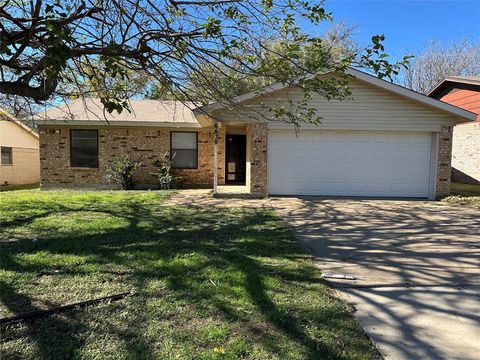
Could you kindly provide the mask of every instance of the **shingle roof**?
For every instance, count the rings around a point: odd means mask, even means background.
[[[42,120],[53,121],[107,121],[113,124],[116,122],[142,122],[169,123],[186,125],[187,124],[198,125],[198,121],[195,118],[191,109],[194,108],[194,104],[185,104],[179,101],[139,100],[129,100],[129,106],[131,111],[123,110],[119,115],[115,111],[111,114],[105,111],[103,105],[98,98],[89,98],[85,99],[78,99],[62,107],[53,107],[44,112],[37,114],[36,122],[41,124]]]

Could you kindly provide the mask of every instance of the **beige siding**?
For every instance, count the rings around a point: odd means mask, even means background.
[[[0,186],[7,184],[10,186],[24,185],[29,184],[37,184],[40,180],[40,173],[39,150],[35,149],[15,148],[15,146],[12,150],[13,165],[0,165]]]
[[[0,146],[11,147],[13,164],[0,164],[0,186],[6,185],[13,186],[39,183],[40,179],[39,144],[38,138],[33,134],[19,125],[10,121],[4,120],[0,120]]]
[[[2,146],[23,148],[34,149],[39,149],[39,142],[38,138],[33,134],[19,125],[13,122],[5,120],[0,120],[0,145]]]
[[[308,105],[317,109],[318,115],[322,117],[322,122],[317,128],[323,130],[384,130],[407,131],[423,131],[436,132],[440,131],[442,125],[452,125],[455,120],[453,115],[379,88],[360,80],[356,80],[351,82],[352,98],[344,101],[333,100],[329,101],[319,95],[314,96]],[[263,117],[259,114],[268,114],[264,117],[270,121],[269,128],[288,128],[290,125],[274,121],[273,117],[266,111],[265,107],[288,106],[289,103],[295,103],[302,98],[302,89],[290,87],[243,103],[244,109],[236,109],[215,114],[214,117],[227,121],[235,122],[242,121],[257,121]],[[317,126],[304,125],[305,129]]]

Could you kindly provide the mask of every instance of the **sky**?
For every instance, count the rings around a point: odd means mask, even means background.
[[[355,40],[362,45],[366,45],[370,43],[371,36],[375,34],[384,34],[386,38],[385,42],[386,52],[391,56],[391,60],[395,60],[405,55],[414,53],[422,48],[425,43],[433,37],[447,44],[454,40],[465,36],[480,42],[480,0],[341,0],[325,0],[325,10],[332,12],[336,21],[345,21],[349,24],[358,26]],[[309,29],[314,32],[318,29]]]

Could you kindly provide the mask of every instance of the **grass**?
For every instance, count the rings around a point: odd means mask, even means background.
[[[441,200],[450,204],[459,205],[463,205],[472,207],[480,209],[480,185],[472,184],[460,183],[456,183],[452,182],[450,189],[452,195]]]
[[[137,291],[139,295],[114,302],[77,309],[3,328],[0,351],[1,359],[262,359],[370,359],[380,357],[347,308],[323,282],[310,257],[306,255],[285,225],[273,211],[262,209],[228,209],[161,206],[162,201],[170,194],[162,191],[139,192],[87,192],[30,190],[0,193],[0,238],[1,242],[0,299],[0,318],[131,290]]]
[[[470,196],[480,196],[480,184],[476,184],[458,183],[452,182],[450,187],[451,193],[455,195]]]
[[[0,188],[0,192],[9,191],[25,190],[30,189],[37,189],[39,188],[39,184],[38,183],[36,184],[16,185],[17,186],[1,185]]]

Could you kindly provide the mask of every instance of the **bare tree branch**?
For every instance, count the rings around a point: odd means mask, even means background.
[[[426,94],[437,84],[447,76],[480,76],[480,42],[474,42],[467,38],[462,38],[449,44],[442,44],[433,37],[415,57],[410,67],[402,72],[402,81],[405,86],[419,92]]]
[[[324,9],[322,0],[279,0],[275,1],[255,0],[184,0],[7,0],[0,7],[0,93],[10,96],[21,96],[40,103],[62,96],[69,97],[94,94],[100,97],[108,112],[121,111],[127,106],[125,99],[133,95],[147,96],[147,89],[161,88],[162,94],[182,99],[207,101],[222,100],[233,94],[215,80],[215,76],[225,79],[227,84],[239,83],[235,90],[257,89],[274,82],[288,83],[292,78],[299,79],[313,73],[329,71],[342,75],[348,64],[370,67],[382,77],[391,77],[403,63],[389,64],[383,57],[382,36],[373,37],[374,42],[365,54],[340,51],[332,58],[332,44],[318,37],[302,33],[299,26],[302,21],[309,21],[315,25],[323,21],[331,21],[333,16]],[[341,97],[345,95],[341,88],[320,82],[309,82],[304,92],[316,91],[329,97]],[[244,80],[249,77],[257,79],[248,85]]]

